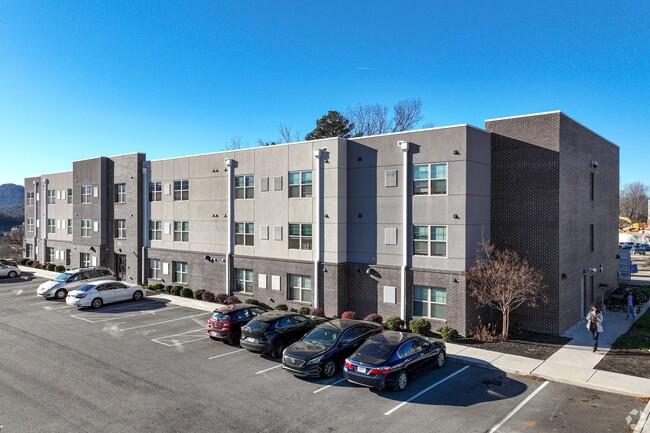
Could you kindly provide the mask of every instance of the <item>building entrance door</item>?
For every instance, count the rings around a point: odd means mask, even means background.
[[[120,280],[124,280],[126,277],[126,272],[127,266],[126,259],[126,255],[120,254],[115,254],[115,264],[116,268],[115,271],[118,276],[119,281]]]

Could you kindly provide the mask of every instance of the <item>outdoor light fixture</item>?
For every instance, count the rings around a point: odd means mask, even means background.
[[[459,215],[457,214],[453,214],[453,218],[456,219],[460,219]]]
[[[460,152],[458,150],[454,150],[453,154],[456,155],[460,155]]]
[[[593,161],[592,159],[591,164],[593,168],[597,168],[598,166],[598,162],[594,160]]]
[[[568,280],[569,278],[568,274],[564,273],[561,274],[561,279],[564,280]]]

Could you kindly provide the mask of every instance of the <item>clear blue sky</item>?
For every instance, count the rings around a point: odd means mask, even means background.
[[[390,106],[402,98],[422,98],[424,121],[440,126],[463,123],[483,127],[485,119],[556,110],[560,110],[620,146],[621,184],[639,180],[650,186],[648,128],[650,124],[650,4],[646,1],[393,1],[223,1],[1,0],[0,9],[0,183],[23,183],[23,177],[72,169],[72,160],[140,151],[152,159],[219,151],[233,136],[253,145],[258,139],[279,140],[278,126],[282,121],[304,135],[314,128],[316,119],[332,109],[343,111],[355,104],[381,103]]]

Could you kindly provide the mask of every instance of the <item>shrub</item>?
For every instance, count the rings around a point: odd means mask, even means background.
[[[344,313],[343,311],[341,318],[346,319],[355,319],[356,317],[356,312],[352,311],[345,311]]]
[[[380,315],[376,313],[372,313],[374,314],[370,314],[365,317],[364,320],[369,321],[376,322],[374,323],[382,324],[383,322],[383,317]]]
[[[32,267],[34,263],[34,261],[30,259],[31,260],[27,260],[26,263],[27,266]]]
[[[223,304],[225,304],[228,297],[229,296],[224,293],[219,293],[215,295],[215,302]]]
[[[53,263],[47,263],[45,267],[46,270],[51,271],[55,271],[55,270],[57,266]]]
[[[390,330],[396,331],[400,331],[404,325],[404,321],[400,318],[396,316],[392,316],[387,318],[386,323],[386,328]]]
[[[477,325],[470,329],[468,333],[469,336],[474,339],[483,342],[492,342],[501,339],[501,335],[497,331],[497,326],[494,324],[490,324],[484,325],[482,321],[480,316],[478,316]]]
[[[172,286],[170,292],[170,294],[177,296],[179,296],[181,291],[181,288],[178,286]]]
[[[409,327],[412,332],[419,335],[426,336],[429,332],[431,328],[431,323],[423,318],[420,318],[409,321]]]
[[[310,311],[310,315],[315,316],[321,317],[325,317],[324,310],[321,308],[312,308]]]
[[[172,292],[173,286],[169,285],[167,285],[164,287],[165,293],[171,294],[170,293]]]
[[[254,305],[261,305],[261,304],[257,299],[251,298],[249,298],[245,300],[244,303]]]
[[[161,291],[163,291],[165,287],[162,283],[158,283],[153,286],[154,290]]]
[[[193,298],[193,291],[189,288],[185,287],[180,290],[180,296],[184,297],[185,298]]]
[[[40,262],[36,261],[35,261],[32,266],[33,268],[38,269],[42,269],[42,266]]]
[[[206,291],[203,289],[198,289],[193,292],[193,298],[197,300],[201,300],[202,298],[202,294]]]
[[[24,266],[25,265],[26,265],[29,260],[28,258],[22,258],[21,260],[20,258],[19,264]]]
[[[454,328],[447,325],[444,325],[440,330],[440,334],[444,341],[453,341],[457,339],[459,335],[457,330]]]
[[[215,302],[215,296],[213,292],[208,291],[204,291],[201,295],[201,299],[204,301],[211,302]]]
[[[279,304],[274,307],[275,310],[288,311],[288,306],[285,304]]]
[[[298,309],[298,313],[302,315],[309,315],[310,313],[310,308],[305,306],[303,306]]]
[[[59,273],[61,273],[65,272],[66,269],[65,266],[61,265],[57,265],[55,268],[55,271]]]
[[[179,293],[180,293],[180,291],[186,286],[179,285],[175,285],[177,286],[173,286],[178,289]]]
[[[234,295],[229,295],[225,300],[225,304],[230,305],[234,304],[241,303],[240,299],[236,296]]]

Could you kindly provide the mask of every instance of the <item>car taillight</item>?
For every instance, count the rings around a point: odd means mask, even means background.
[[[346,359],[344,362],[344,365],[349,369],[353,370],[354,368],[354,364],[353,364]]]
[[[380,333],[383,333],[385,330],[383,326],[380,328]]]
[[[372,374],[388,374],[390,370],[390,367],[386,367],[382,368],[376,368],[370,369],[369,373]]]
[[[76,297],[74,298],[81,299],[86,297],[86,294],[78,294],[74,296]]]
[[[231,322],[223,322],[222,327],[222,329],[227,329],[231,326]]]
[[[118,274],[113,274],[111,275],[115,278],[118,278]]]

